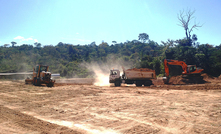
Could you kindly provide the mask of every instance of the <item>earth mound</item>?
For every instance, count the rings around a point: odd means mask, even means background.
[[[163,78],[164,77],[158,77],[157,79],[153,79],[152,81],[154,85],[164,85]]]
[[[204,73],[200,76],[202,76],[204,80],[209,79],[216,79],[214,77],[207,74],[208,73]]]
[[[176,84],[185,84],[187,83],[183,82],[183,78],[182,75],[178,75],[180,76],[174,76],[170,77],[169,82],[169,84],[173,84],[171,85]]]
[[[213,77],[208,76],[210,75],[204,74],[202,76],[198,76],[186,77],[181,76],[183,75],[175,76],[170,77],[169,82],[169,84],[174,85],[179,85],[194,84],[201,84],[206,83],[207,78],[208,79],[210,79]]]

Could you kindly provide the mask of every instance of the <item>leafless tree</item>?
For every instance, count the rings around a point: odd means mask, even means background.
[[[179,24],[177,24],[185,29],[185,32],[187,40],[189,40],[190,42],[191,38],[191,31],[192,33],[193,29],[198,29],[196,28],[201,27],[203,26],[199,24],[201,23],[194,23],[193,26],[190,26],[190,21],[196,17],[194,16],[195,10],[191,11],[191,10],[186,11],[186,13],[183,9],[183,11],[180,11],[180,13],[178,15]]]
[[[8,44],[4,44],[4,47],[8,47],[10,45]]]

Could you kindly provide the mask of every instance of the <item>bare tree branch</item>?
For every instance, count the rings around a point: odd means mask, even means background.
[[[181,11],[180,12],[177,17],[178,17],[179,23],[178,25],[184,28],[186,36],[186,37],[189,41],[191,38],[191,31],[192,33],[193,29],[198,29],[196,28],[201,27],[203,26],[198,23],[196,24],[195,22],[194,25],[191,27],[190,25],[190,21],[196,17],[194,16],[193,16],[195,12],[195,10],[191,11],[192,10],[189,10],[185,12],[183,11],[185,10]],[[189,28],[190,26],[191,28]]]

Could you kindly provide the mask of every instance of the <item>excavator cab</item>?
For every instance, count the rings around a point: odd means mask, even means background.
[[[187,65],[187,73],[185,74],[190,75],[200,75],[202,72],[204,70],[198,67],[195,66],[197,65]]]
[[[194,73],[192,72],[196,71],[197,67],[194,65],[188,65],[187,68],[187,73]]]

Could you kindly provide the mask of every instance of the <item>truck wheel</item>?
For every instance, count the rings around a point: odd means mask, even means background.
[[[121,85],[120,81],[117,81],[113,84],[115,84],[115,87],[121,86]]]
[[[137,87],[141,87],[142,86],[142,82],[138,81],[136,81],[136,85]]]
[[[145,81],[144,86],[148,86],[152,85],[152,81]]]

